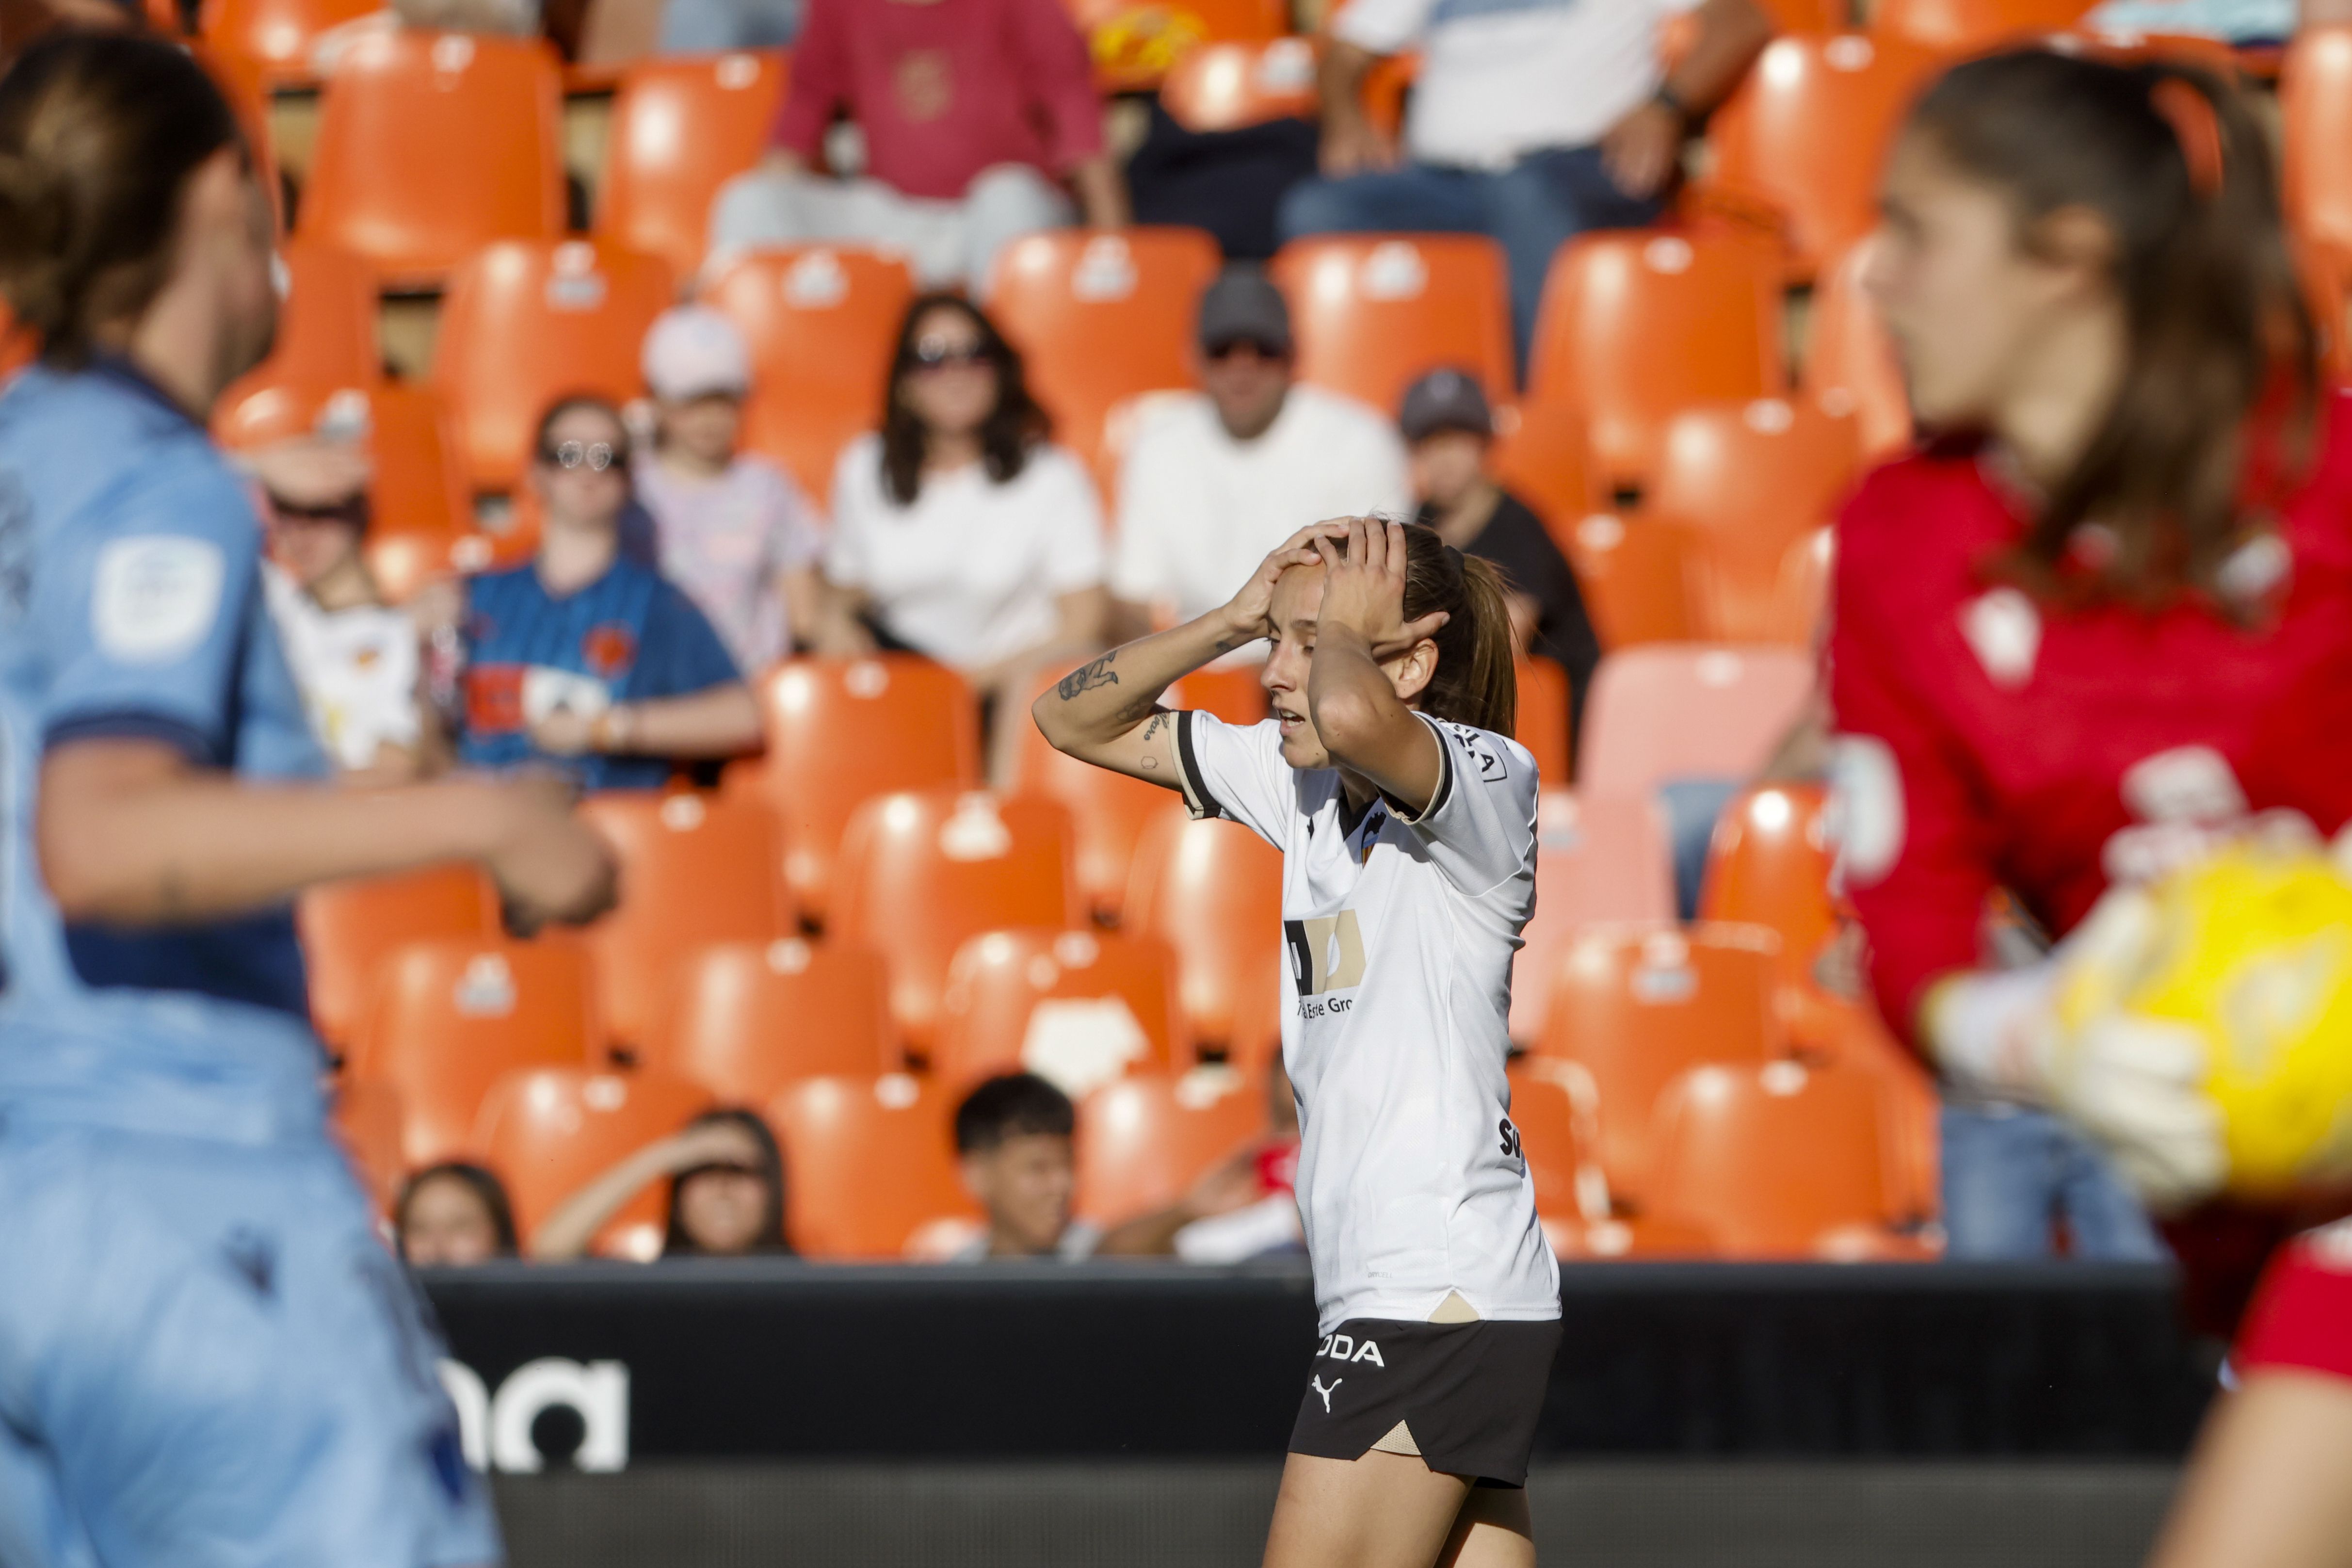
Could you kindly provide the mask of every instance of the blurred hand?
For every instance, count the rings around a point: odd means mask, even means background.
[[[1196,1220],[1233,1212],[1257,1201],[1264,1194],[1257,1169],[1257,1148],[1245,1148],[1210,1167],[1189,1189],[1181,1206],[1187,1217]]]
[[[525,937],[548,922],[583,923],[611,908],[617,894],[617,868],[607,844],[573,814],[574,791],[567,781],[548,775],[524,775],[495,785],[497,808],[503,817],[494,850],[484,859],[485,868],[500,890],[510,927]]]
[[[1318,166],[1326,177],[1341,178],[1360,174],[1387,171],[1398,166],[1398,153],[1395,142],[1360,114],[1327,122],[1318,149]]]
[[[2220,1109],[2203,1089],[2208,1065],[2204,1041],[2187,1026],[2130,1015],[2112,1014],[2094,1019],[2078,1030],[2054,1059],[2049,1089],[2052,1105],[2100,1140],[2113,1156],[2119,1172],[2154,1213],[2179,1212],[2219,1193],[2228,1175],[2228,1159]]]
[[[1605,133],[1601,143],[1604,167],[1613,184],[1626,195],[1645,198],[1661,195],[1678,163],[1686,126],[1681,114],[1654,99],[1628,113]]]
[[[734,1122],[714,1122],[689,1128],[665,1142],[665,1166],[673,1175],[712,1165],[758,1169],[764,1162],[764,1152],[751,1133]]]
[[[253,449],[242,455],[244,463],[254,472],[269,496],[297,508],[321,509],[337,506],[362,493],[372,478],[373,464],[365,449],[356,442],[307,435]]]
[[[593,749],[594,721],[566,708],[558,708],[530,727],[529,732],[534,749],[545,755],[562,757],[580,756]]]

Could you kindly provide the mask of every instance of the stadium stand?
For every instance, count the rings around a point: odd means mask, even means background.
[[[1910,444],[1912,419],[1899,366],[1891,345],[1861,285],[1862,273],[1868,261],[1867,242],[1862,243],[1822,270],[1811,296],[1803,382],[1807,392],[1828,413],[1853,415],[1864,458],[1874,462],[1890,457]]]
[[[1815,678],[1812,660],[1794,648],[1653,643],[1603,659],[1587,703],[1580,750],[1581,787],[1591,795],[1643,795],[1670,780],[1687,777],[1746,779],[1760,768],[1796,715]]]
[[[1600,922],[1660,922],[1673,920],[1675,900],[1663,825],[1653,803],[1638,798],[1587,798],[1566,789],[1546,789],[1538,799],[1536,909],[1523,932],[1524,945],[1514,966],[1510,1028],[1514,1040],[1528,1047],[1542,1037],[1555,973],[1570,945],[1584,927]]]
[[[1084,902],[1098,922],[1116,923],[1124,900],[1138,842],[1149,823],[1172,797],[1160,786],[1087,764],[1054,749],[1032,723],[1021,723],[1013,766],[1013,787],[1015,794],[1038,795],[1056,801],[1071,813],[1074,835],[1075,875]],[[1054,683],[1057,672],[1044,673],[1031,692],[1032,700]]]
[[[724,942],[698,946],[677,961],[668,1002],[639,1058],[644,1064],[701,1083],[725,1103],[762,1105],[797,1079],[898,1070],[904,1059],[888,1020],[887,972],[877,955],[846,942],[789,937],[764,943]]]
[[[1539,657],[1523,657],[1516,661],[1517,721],[1513,737],[1528,748],[1536,760],[1541,778],[1564,783],[1570,775],[1571,741],[1569,726],[1570,679],[1558,662]]]
[[[1317,49],[1313,38],[1285,37],[1260,41],[1207,41],[1184,52],[1169,70],[1160,88],[1160,105],[1181,126],[1197,133],[1237,130],[1283,118],[1314,119],[1318,111],[1316,89]]]
[[[349,1047],[372,1001],[378,971],[389,954],[413,942],[490,937],[499,930],[499,899],[490,880],[471,866],[455,865],[384,878],[341,882],[305,892],[298,905],[298,926],[308,969],[313,1019],[323,1037],[335,1047]]]
[[[935,1080],[958,1094],[988,1077],[1020,1070],[1034,1071],[1079,1099],[1096,1085],[1131,1072],[1164,1072],[1189,1065],[1190,1050],[1175,1005],[1174,960],[1165,944],[1152,939],[1082,931],[1033,928],[986,931],[968,939],[954,952],[940,1004],[941,1021],[929,1063]]]
[[[2284,142],[2282,178],[2288,221],[2294,237],[2340,282],[2352,266],[2352,26],[2316,27],[2299,36],[2286,52],[2278,85]],[[2334,325],[2340,338],[2343,323],[2340,308],[2334,315]]]
[[[1146,830],[1138,847],[1124,916],[1128,930],[1165,942],[1176,956],[1179,1005],[1192,1037],[1204,1052],[1220,1050],[1245,1072],[1255,1071],[1279,1045],[1281,858],[1279,853],[1244,827],[1213,820],[1190,821],[1182,805],[1171,802]]]
[[[1610,499],[1601,489],[1587,451],[1584,416],[1570,403],[1529,400],[1496,414],[1497,432],[1491,462],[1496,478],[1507,488],[1517,493],[1545,521],[1556,539],[1596,508],[1605,506]]]
[[[330,36],[382,11],[373,0],[204,0],[197,12],[198,37],[217,55],[249,64],[257,79],[271,86],[316,83],[320,76],[319,47]]]
[[[1109,93],[1154,88],[1188,51],[1209,40],[1272,40],[1290,31],[1286,0],[1182,0],[1176,5],[1159,0],[1068,0],[1068,8],[1086,37],[1096,65],[1097,84]]]
[[[2094,8],[2088,0],[1879,0],[1871,19],[1874,33],[1940,51],[1971,52],[2031,37],[2065,32],[2074,27]]]
[[[1549,529],[1570,561],[1604,648],[1621,651],[1644,643],[1678,643],[1689,639],[1693,622],[1685,589],[1685,539],[1682,531],[1644,521],[1639,515],[1603,511],[1584,516],[1565,526],[1555,520]]]
[[[708,1091],[693,1083],[643,1070],[622,1075],[579,1066],[555,1066],[511,1071],[499,1079],[482,1103],[475,1142],[482,1160],[501,1177],[511,1201],[518,1229],[525,1243],[564,1199],[621,1159],[651,1142],[677,1131],[713,1103]],[[661,1254],[669,1183],[651,1184],[608,1222],[591,1245],[593,1254],[647,1261]]]
[[[1132,1075],[1103,1086],[1079,1100],[1076,1133],[1076,1214],[1097,1222],[1114,1222],[1161,1209],[1176,1202],[1205,1171],[1262,1133],[1265,1119],[1261,1093],[1244,1076],[1223,1068],[1203,1068],[1175,1077],[1163,1073]]]
[[[1514,389],[1507,286],[1501,247],[1485,236],[1329,236],[1293,241],[1277,252],[1270,271],[1291,306],[1299,378],[1355,397],[1392,417],[1407,386],[1428,370],[1452,365],[1476,374],[1493,403],[1511,402]]]
[[[940,1220],[972,1219],[978,1212],[957,1177],[950,1129],[953,1099],[928,1081],[902,1073],[871,1077],[816,1077],[789,1085],[765,1109],[782,1142],[789,1165],[787,1231],[798,1249],[811,1258],[888,1258],[902,1256],[925,1226]]]
[[[723,183],[756,164],[788,79],[788,58],[778,51],[641,60],[625,69],[613,101],[596,224],[597,233],[616,247],[661,257],[679,280],[693,278],[703,263],[711,205]]]
[[[382,1080],[348,1079],[336,1085],[331,1110],[331,1123],[379,1215],[389,1215],[412,1166],[404,1155],[404,1120],[399,1093]]]

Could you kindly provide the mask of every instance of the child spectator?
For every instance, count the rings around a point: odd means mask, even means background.
[[[741,333],[726,316],[705,306],[673,308],[656,321],[643,347],[643,374],[655,399],[655,450],[634,469],[637,495],[654,520],[660,571],[695,601],[725,642],[740,672],[754,678],[791,652],[795,636],[807,637],[817,617],[820,585],[814,564],[824,543],[799,488],[774,464],[738,451],[744,399],[751,389],[751,355]]]
[[[954,1135],[965,1186],[985,1213],[987,1229],[950,1257],[951,1261],[974,1262],[1010,1258],[1045,1258],[1071,1262],[1092,1256],[1105,1240],[1099,1227],[1072,1216],[1075,1184],[1075,1109],[1068,1097],[1045,1079],[1026,1072],[1000,1075],[982,1082],[961,1102],[955,1116]]]
[[[531,1254],[540,1260],[569,1260],[582,1256],[598,1233],[651,1183],[671,1181],[663,1257],[792,1255],[784,1229],[785,1177],[780,1148],[762,1118],[747,1110],[715,1110],[694,1119],[683,1131],[627,1156],[566,1200],[531,1237]]]
[[[1506,578],[1517,650],[1554,660],[1570,677],[1571,736],[1580,721],[1583,700],[1601,651],[1573,572],[1537,513],[1494,478],[1489,466],[1494,432],[1492,412],[1475,378],[1454,369],[1437,369],[1417,379],[1403,397],[1399,424],[1410,451],[1411,472],[1420,509],[1416,519],[1458,550],[1495,562]]]
[[[622,516],[630,500],[628,437],[617,409],[598,398],[572,397],[557,402],[542,419],[530,480],[541,502],[542,535],[533,561],[471,580],[463,620],[468,643],[460,759],[477,768],[552,764],[589,789],[658,788],[668,779],[673,761],[727,757],[757,749],[762,734],[756,703],[710,622],[678,588],[627,557],[621,546]]]
[[[394,1209],[394,1237],[401,1258],[412,1267],[467,1266],[518,1255],[517,1233],[509,1199],[497,1175],[478,1165],[457,1161],[431,1165],[412,1176],[402,1190]]]
[[[1019,357],[979,309],[956,297],[931,294],[913,302],[898,338],[882,430],[851,444],[837,463],[825,574],[832,591],[824,650],[852,655],[886,647],[920,652],[959,669],[985,696],[1010,690],[1017,702],[1030,673],[1046,661],[1083,659],[1100,645],[1106,620],[1101,516],[1093,480],[1075,457],[1047,440],[1048,419],[1026,389]]]

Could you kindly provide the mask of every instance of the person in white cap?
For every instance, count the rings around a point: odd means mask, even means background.
[[[743,403],[751,387],[751,355],[743,335],[728,317],[705,306],[670,309],[655,322],[644,344],[642,370],[655,404],[656,431],[652,450],[635,468],[635,492],[655,521],[659,569],[707,615],[747,679],[791,653],[795,634],[805,637],[816,622],[821,590],[815,564],[824,544],[808,500],[781,468],[738,449]]]

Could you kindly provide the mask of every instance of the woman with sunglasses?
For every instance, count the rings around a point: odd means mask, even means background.
[[[725,757],[750,752],[761,742],[756,702],[710,623],[685,595],[623,546],[624,521],[630,500],[628,436],[618,411],[602,399],[576,395],[558,401],[542,418],[529,480],[541,506],[541,537],[536,556],[520,566],[472,578],[464,618],[468,662],[463,682],[461,762],[488,769],[551,763],[590,789],[659,788],[676,760]]]
[[[986,698],[1009,690],[1017,702],[1029,675],[1047,661],[1068,662],[1099,647],[1107,616],[1101,515],[1093,482],[1079,460],[1047,440],[1049,420],[1026,389],[1018,356],[980,310],[953,295],[929,295],[910,305],[898,337],[880,431],[851,444],[838,462],[833,494],[834,533],[824,569],[831,593],[821,651],[851,655],[884,648],[922,653],[961,670]]]

